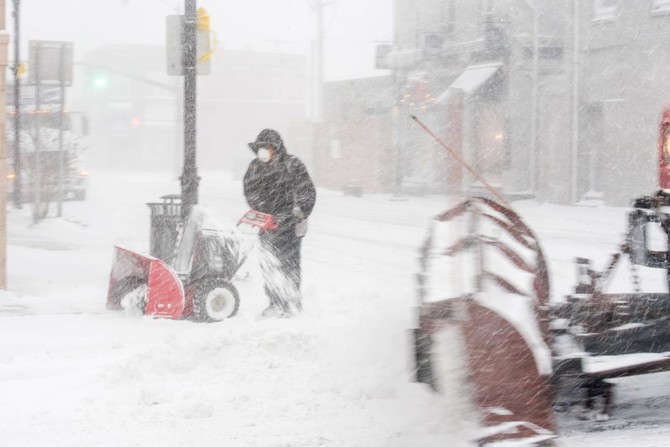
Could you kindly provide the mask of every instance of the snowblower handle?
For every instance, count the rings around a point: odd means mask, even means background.
[[[238,223],[238,225],[242,224],[246,224],[257,228],[261,230],[274,230],[278,228],[273,216],[269,214],[253,210],[248,210],[242,217]]]

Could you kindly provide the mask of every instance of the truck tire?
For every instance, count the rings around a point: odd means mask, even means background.
[[[193,305],[193,320],[201,322],[219,322],[236,315],[240,304],[238,291],[234,286],[223,278],[219,277],[209,277],[204,279],[196,288]]]

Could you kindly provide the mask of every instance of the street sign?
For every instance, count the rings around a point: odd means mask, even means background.
[[[73,46],[72,42],[58,41],[41,41],[31,40],[29,43],[29,68],[28,85],[61,85],[61,80],[63,85],[68,86],[72,86],[73,60]]]
[[[184,75],[183,62],[182,58],[183,50],[182,36],[184,27],[183,15],[168,15],[166,18],[166,29],[167,71],[168,75],[175,76]],[[211,58],[205,56],[210,53],[210,34],[209,30],[197,29],[197,75],[209,75],[211,72]]]

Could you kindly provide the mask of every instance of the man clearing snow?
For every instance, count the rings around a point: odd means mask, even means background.
[[[251,161],[244,177],[244,193],[249,206],[255,210],[273,215],[278,226],[277,230],[263,231],[259,234],[261,245],[260,262],[265,284],[265,292],[269,299],[269,306],[263,311],[262,316],[277,316],[286,317],[300,311],[302,306],[300,289],[301,277],[300,257],[301,241],[306,232],[308,218],[315,204],[316,194],[315,188],[304,164],[297,157],[287,153],[281,136],[273,129],[264,129],[249,146],[256,155],[255,159]]]

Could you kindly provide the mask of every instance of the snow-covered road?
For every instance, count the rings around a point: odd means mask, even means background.
[[[291,320],[258,320],[265,303],[255,255],[242,268],[247,277],[237,282],[242,300],[239,316],[223,323],[207,324],[133,317],[105,310],[105,298],[113,245],[117,243],[146,253],[149,239],[149,210],[145,203],[179,191],[178,181],[167,174],[137,174],[96,174],[91,180],[90,201],[65,204],[65,217],[31,225],[30,210],[10,210],[8,252],[9,291],[0,296],[0,446],[34,446],[284,446],[467,446],[471,421],[464,420],[450,402],[410,381],[408,329],[414,325],[416,255],[430,217],[448,207],[445,198],[414,198],[392,202],[388,196],[347,197],[338,192],[321,190],[303,249],[305,313]],[[518,209],[537,232],[548,256],[556,296],[568,293],[573,282],[575,256],[591,256],[601,266],[620,241],[625,227],[625,209],[564,207],[528,203],[519,204]],[[562,418],[565,446],[670,445],[668,374],[656,374],[621,382],[617,418],[599,426]],[[233,223],[246,209],[239,182],[224,174],[204,172],[199,201]],[[644,435],[644,445],[635,441]]]

